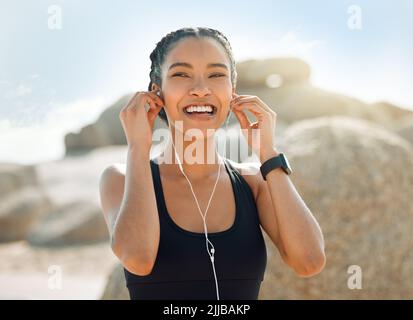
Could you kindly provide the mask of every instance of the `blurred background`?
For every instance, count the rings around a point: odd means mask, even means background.
[[[327,265],[322,273],[310,279],[299,278],[282,262],[276,249],[265,235],[269,260],[259,299],[413,299],[413,241],[409,235],[413,226],[413,115],[413,44],[411,40],[413,5],[411,1],[251,1],[159,1],[151,4],[147,1],[12,1],[0,0],[0,299],[127,299],[123,275],[116,258],[109,249],[108,232],[101,212],[98,186],[100,174],[108,165],[126,161],[127,146],[118,115],[135,91],[146,91],[149,83],[150,53],[166,34],[183,27],[210,27],[223,32],[230,41],[237,64],[238,78],[237,93],[258,96],[277,112],[276,146],[287,154],[294,172],[291,179],[323,229],[326,243]],[[257,161],[256,157],[232,159],[238,161]],[[232,116],[229,126],[239,128],[236,119]],[[155,128],[166,127],[158,118]]]

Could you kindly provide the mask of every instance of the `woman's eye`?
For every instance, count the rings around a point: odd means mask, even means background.
[[[172,76],[173,77],[183,75],[185,74],[182,73],[177,73]]]
[[[211,77],[223,77],[226,75],[220,74],[213,74],[215,75],[211,75]],[[175,74],[171,77],[180,76],[186,76],[185,74],[181,73],[177,73]]]

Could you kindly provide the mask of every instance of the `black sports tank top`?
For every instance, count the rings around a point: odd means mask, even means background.
[[[153,180],[160,222],[160,241],[156,260],[151,273],[145,276],[140,276],[123,269],[131,300],[141,300],[145,299],[158,300],[217,300],[216,289],[212,263],[207,252],[205,234],[192,232],[181,228],[172,219],[167,210],[157,160],[150,159]],[[215,268],[218,284],[220,300],[257,299],[267,263],[267,252],[260,225],[257,210],[252,191],[243,177],[230,163],[227,159],[223,157],[226,169],[230,177],[236,205],[235,223],[228,229],[220,232],[208,233],[208,237],[215,247]]]

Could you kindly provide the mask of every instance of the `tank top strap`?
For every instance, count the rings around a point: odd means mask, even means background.
[[[163,209],[166,204],[164,203],[162,187],[159,168],[158,165],[157,161],[154,159],[150,159],[151,170],[152,174],[153,183],[155,194],[157,204],[158,212],[160,216],[160,217],[164,217],[166,213],[165,213]],[[160,223],[163,224],[163,219],[160,219]]]
[[[238,186],[240,186],[239,191],[239,192],[244,193],[244,197],[245,195],[247,199],[254,199],[253,193],[249,185],[245,179],[241,174],[231,163],[228,158],[223,158],[226,165],[230,174],[231,179],[235,181]]]

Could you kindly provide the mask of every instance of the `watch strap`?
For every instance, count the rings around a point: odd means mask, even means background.
[[[266,175],[271,171],[277,168],[282,168],[285,173],[284,164],[281,157],[284,155],[281,152],[280,154],[269,159],[264,162],[260,167],[260,169],[263,179],[266,180]]]

